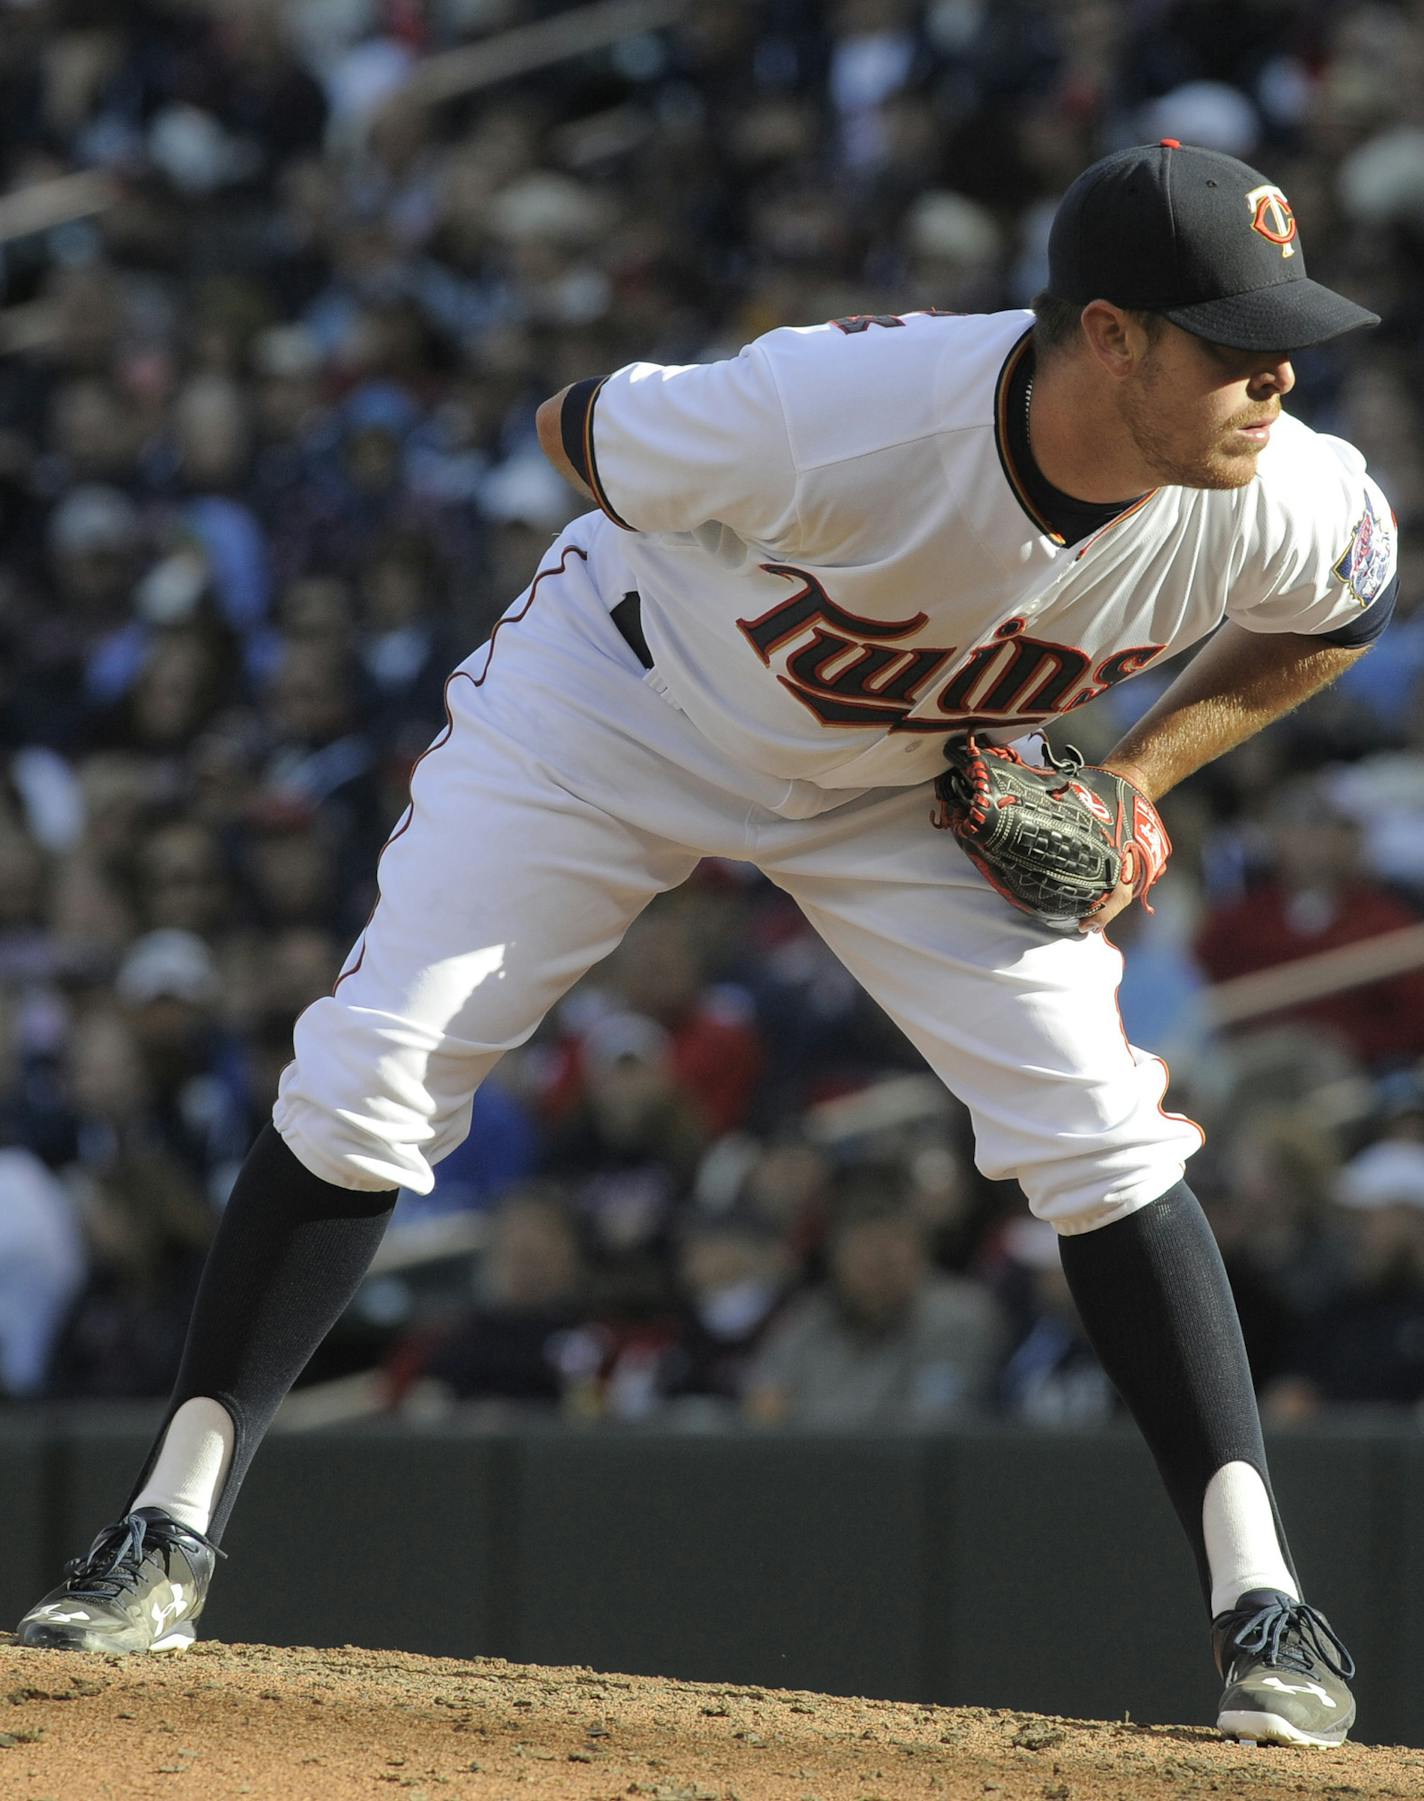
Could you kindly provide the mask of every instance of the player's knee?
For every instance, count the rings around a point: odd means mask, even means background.
[[[298,1159],[322,1179],[350,1189],[373,1190],[405,1188],[424,1195],[434,1186],[434,1165],[463,1141],[469,1130],[471,1099],[482,1069],[454,1070],[442,1056],[442,1039],[408,1022],[344,1006],[337,997],[327,997],[311,1006],[298,1021],[294,1037],[294,1058],[281,1075],[273,1116],[275,1126]]]

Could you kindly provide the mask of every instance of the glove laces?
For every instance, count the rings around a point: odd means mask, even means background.
[[[1354,1676],[1356,1667],[1350,1653],[1322,1615],[1308,1605],[1282,1597],[1261,1607],[1240,1626],[1229,1642],[1246,1653],[1262,1653],[1268,1663],[1305,1674],[1312,1672],[1316,1658],[1327,1669],[1346,1681]]]
[[[1044,764],[1056,771],[1070,777],[1077,775],[1085,767],[1086,760],[1082,752],[1072,745],[1065,745],[1061,755],[1055,753],[1045,736],[1040,735],[1041,751]]]
[[[173,1548],[187,1548],[187,1540],[222,1557],[227,1555],[204,1534],[177,1521],[154,1522],[134,1513],[103,1530],[85,1555],[65,1564],[66,1586],[72,1594],[103,1600],[113,1599],[138,1580],[147,1542],[162,1551],[166,1569]]]

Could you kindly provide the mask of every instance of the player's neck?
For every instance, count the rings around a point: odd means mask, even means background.
[[[1127,503],[1158,484],[1094,377],[1095,372],[1067,356],[1041,359],[1034,373],[1029,409],[1029,438],[1033,458],[1044,479],[1065,494],[1083,502],[1098,504]]]

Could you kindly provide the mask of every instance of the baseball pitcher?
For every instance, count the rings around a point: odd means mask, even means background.
[[[1225,1735],[1314,1746],[1340,1743],[1355,1717],[1346,1647],[1303,1594],[1274,1503],[1246,1355],[1220,1255],[1183,1171],[1201,1135],[1167,1104],[1165,1066],[1124,1038],[1115,1003],[1121,957],[1101,928],[1171,872],[1157,801],[1177,783],[1338,677],[1385,628],[1397,584],[1392,513],[1354,448],[1291,417],[1292,352],[1379,321],[1307,276],[1304,245],[1286,195],[1238,160],[1169,141],[1119,152],[1087,169],[1064,197],[1051,234],[1049,290],[1030,312],[861,316],[771,332],[725,362],[681,368],[639,363],[572,386],[540,407],[539,437],[552,464],[597,505],[565,530],[491,636],[449,679],[444,727],[414,771],[409,805],[380,858],[378,906],[327,996],[303,1014],[273,1113],[240,1174],[210,1256],[169,1415],[121,1516],[19,1625],[23,1644],[149,1652],[190,1643],[241,1479],[280,1402],[360,1283],[402,1186],[421,1193],[468,1130],[474,1089],[649,904],[708,855],[752,861],[782,887],[972,1114],[981,1171],[1018,1181],[1033,1213],[1053,1224],[1085,1328],[1148,1441],[1198,1563],[1223,1690],[1217,1723]],[[1067,753],[1075,708],[1193,645],[1186,669],[1098,770]],[[1048,756],[1021,754],[1035,730]]]

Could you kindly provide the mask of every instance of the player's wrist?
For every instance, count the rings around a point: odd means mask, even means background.
[[[1142,765],[1110,756],[1098,766],[1127,783],[1155,805],[1157,795],[1153,781]]]

